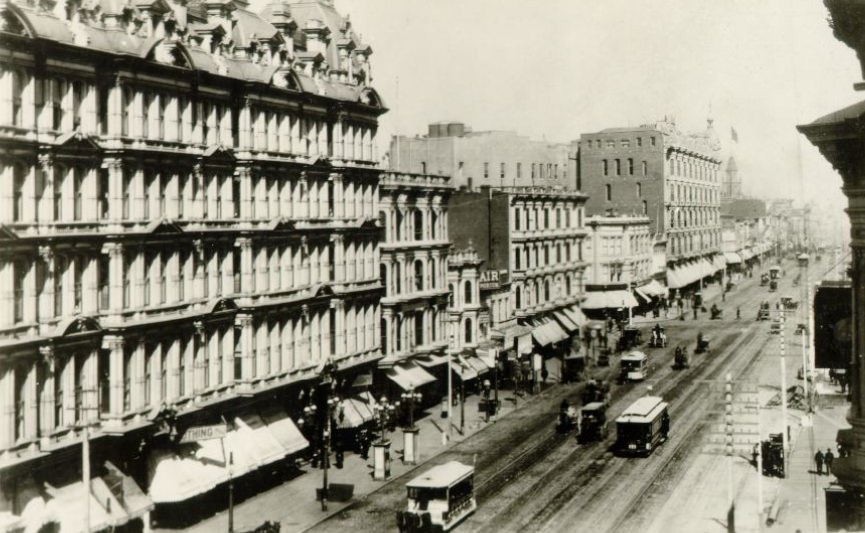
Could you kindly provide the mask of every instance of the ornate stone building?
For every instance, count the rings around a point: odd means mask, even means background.
[[[848,530],[859,530],[865,528],[865,366],[862,355],[865,344],[865,157],[865,100],[833,112],[797,129],[815,145],[840,175],[843,181],[843,190],[849,201],[847,211],[851,225],[852,270],[852,359],[849,364],[850,399],[851,403],[847,418],[852,426],[852,430],[840,430],[838,439],[850,453],[833,462],[832,471],[849,495],[850,523],[846,526]],[[830,14],[829,21],[836,37],[856,51],[865,78],[865,41],[861,38],[865,31],[865,4],[860,0],[824,0]],[[854,84],[856,90],[865,90],[865,81]]]
[[[153,507],[180,506],[191,497],[201,497],[228,477],[225,457],[205,440],[197,453],[174,437],[195,424],[226,427],[225,448],[234,454],[234,476],[268,467],[308,446],[295,424],[327,359],[338,365],[337,386],[380,358],[378,183],[375,143],[377,119],[386,109],[369,83],[369,49],[327,0],[296,5],[276,2],[254,14],[244,1],[20,1],[0,3],[0,426],[0,508],[11,521],[33,506],[54,512],[28,512],[28,525],[54,517],[72,530],[82,529],[81,514],[62,509],[63,501],[80,501],[80,447],[85,425],[90,427],[93,488],[107,472],[120,471],[140,485],[139,500],[127,494],[93,502],[92,527],[123,524]]]
[[[389,369],[386,374],[400,389],[419,388],[432,383],[434,377],[418,368],[416,361],[422,355],[443,355],[448,343],[448,254],[449,250],[447,204],[453,188],[446,176],[412,174],[386,171],[381,177],[379,189],[379,216],[385,233],[380,248],[380,280],[386,291],[381,301],[381,343],[383,358],[379,363],[380,368]],[[438,401],[438,398],[426,397],[425,401]]]

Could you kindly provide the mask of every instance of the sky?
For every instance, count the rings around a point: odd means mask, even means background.
[[[372,83],[391,111],[381,118],[379,142],[383,154],[393,133],[424,134],[430,121],[462,121],[475,130],[513,130],[533,138],[567,142],[602,128],[639,125],[673,115],[681,131],[703,131],[710,116],[726,151],[736,155],[745,192],[760,197],[808,198],[845,206],[840,178],[795,127],[865,98],[851,86],[862,79],[854,52],[832,36],[825,7],[815,0],[335,0],[337,10],[350,16],[354,28],[372,48]],[[734,127],[739,142],[730,138]]]

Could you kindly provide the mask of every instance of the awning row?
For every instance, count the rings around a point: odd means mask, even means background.
[[[702,258],[680,267],[671,269],[667,269],[667,284],[670,289],[677,289],[686,286],[699,280],[700,279],[714,274],[725,267],[725,258],[721,256],[717,256],[711,260]]]
[[[54,522],[58,524],[60,532],[78,532],[86,529],[94,531],[119,527],[151,510],[154,502],[146,495],[132,478],[121,471],[110,462],[106,462],[97,469],[97,475],[91,478],[89,500],[89,528],[86,528],[85,503],[86,490],[84,484],[79,478],[69,483],[57,486],[45,483],[39,488],[31,478],[33,498],[25,504],[20,517],[7,514],[0,519],[0,526],[5,531],[21,528],[25,531],[40,531],[43,525]]]
[[[175,449],[158,450],[152,454],[151,461],[149,493],[155,503],[179,502],[209,490],[228,479],[229,475],[237,477],[308,447],[308,442],[282,408],[271,405],[258,412],[249,411],[239,414],[231,421],[233,426],[226,434],[225,439],[213,439],[178,445]]]
[[[612,291],[595,291],[586,293],[586,299],[583,303],[582,307],[586,309],[601,309],[610,308],[614,309],[632,307],[638,307],[639,304],[631,292],[627,290],[614,290]]]
[[[724,252],[724,257],[726,264],[730,265],[731,264],[739,264],[742,262],[742,258],[737,253],[731,252]]]

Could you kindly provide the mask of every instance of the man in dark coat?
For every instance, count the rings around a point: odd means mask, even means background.
[[[824,455],[824,460],[826,468],[826,474],[831,476],[831,470],[832,464],[834,460],[834,455],[828,447],[826,452]]]
[[[824,456],[821,450],[818,450],[815,455],[814,458],[816,465],[816,472],[818,475],[822,474],[823,470]]]

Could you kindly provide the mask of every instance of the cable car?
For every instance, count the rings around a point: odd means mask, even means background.
[[[435,466],[423,474],[413,479],[406,484],[408,500],[406,510],[397,512],[397,524],[400,532],[448,531],[466,517],[475,511],[477,505],[474,493],[474,467],[454,461]]]
[[[648,359],[645,353],[638,351],[633,351],[622,356],[620,360],[620,381],[642,381],[647,377],[648,371]]]
[[[661,397],[653,396],[646,396],[637,400],[626,409],[616,420],[617,435],[614,449],[621,455],[650,455],[656,446],[667,440],[670,427],[670,417],[668,411],[668,405]]]
[[[781,267],[776,265],[769,268],[770,279],[772,280],[776,280],[780,278],[782,273],[781,268]]]

